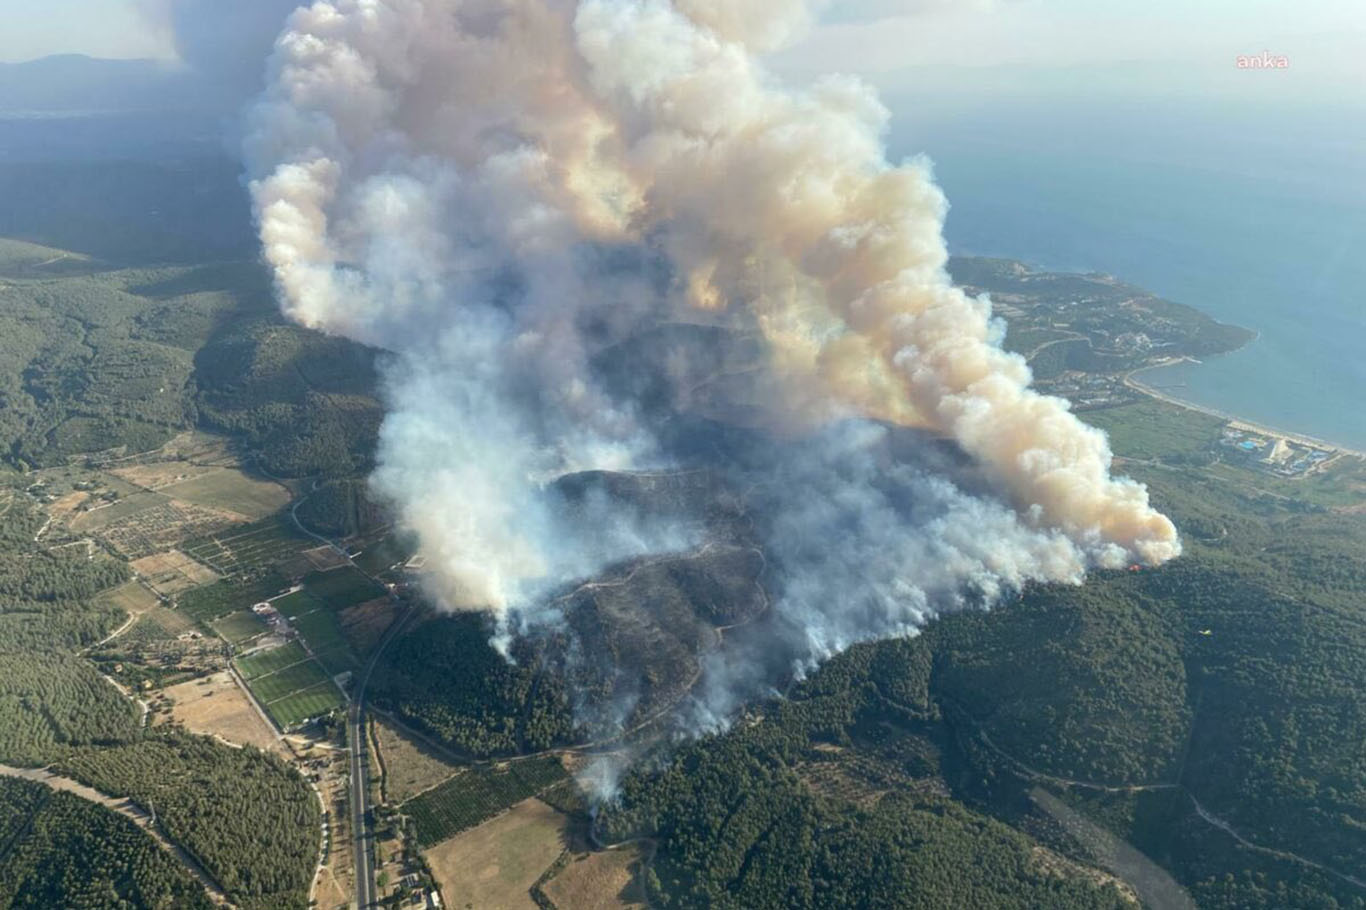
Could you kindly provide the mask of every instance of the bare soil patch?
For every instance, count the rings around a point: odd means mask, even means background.
[[[578,855],[572,858],[563,869],[540,889],[559,910],[642,910],[646,908],[638,875],[643,859],[643,851],[635,844],[616,849]]]
[[[463,769],[442,760],[429,746],[411,738],[386,722],[379,720],[375,724],[375,733],[379,746],[385,773],[385,796],[389,802],[397,804],[438,785]]]
[[[568,838],[566,817],[536,799],[528,799],[497,818],[448,840],[424,852],[449,907],[459,910],[537,910],[529,890],[566,848]]]
[[[273,731],[260,716],[233,680],[231,674],[225,671],[164,689],[164,694],[173,700],[172,717],[194,732],[218,736],[227,741],[241,745],[253,745],[266,750],[282,751]]]

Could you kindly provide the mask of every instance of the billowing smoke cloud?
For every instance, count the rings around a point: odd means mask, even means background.
[[[767,541],[783,570],[778,606],[808,660],[863,638],[913,629],[936,611],[990,599],[1030,579],[1078,580],[1086,564],[1163,563],[1181,550],[1173,524],[1150,507],[1143,486],[1111,476],[1107,439],[1072,416],[1065,402],[1033,392],[1024,360],[1003,350],[989,303],[952,286],[941,228],[947,205],[925,162],[888,163],[881,140],[889,115],[864,83],[832,76],[803,91],[784,90],[763,68],[759,56],[802,33],[812,9],[795,0],[333,0],[295,11],[276,47],[267,92],[254,110],[248,153],[262,241],[286,314],[303,323],[395,352],[376,487],[424,541],[438,599],[454,608],[525,608],[554,586],[620,558],[689,544],[689,531],[621,515],[605,504],[591,516],[565,508],[547,488],[555,477],[580,469],[632,470],[669,464],[638,401],[601,382],[592,364],[610,346],[667,320],[700,323],[758,337],[763,354],[748,375],[752,420],[778,437],[768,475],[791,494],[768,504]],[[984,482],[972,491],[928,468],[881,464],[868,455],[871,419],[949,437],[983,470]]]

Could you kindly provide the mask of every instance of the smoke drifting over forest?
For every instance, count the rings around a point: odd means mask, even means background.
[[[1024,360],[1003,350],[989,303],[951,285],[942,228],[947,205],[926,161],[887,162],[882,140],[889,113],[859,80],[836,75],[799,89],[778,85],[760,58],[802,33],[813,11],[795,0],[332,0],[294,11],[275,47],[265,93],[250,113],[247,153],[261,238],[286,314],[303,324],[381,347],[396,355],[386,377],[387,417],[373,486],[423,543],[435,598],[451,609],[490,609],[510,628],[547,615],[536,607],[549,592],[622,559],[697,546],[697,528],[629,511],[605,498],[568,504],[551,483],[568,472],[668,470],[678,462],[641,390],[655,378],[672,385],[675,401],[688,399],[707,359],[685,345],[638,369],[656,376],[605,381],[601,364],[620,343],[662,324],[705,326],[753,343],[742,369],[717,357],[716,372],[745,407],[708,415],[760,431],[769,445],[738,472],[763,479],[754,501],[771,564],[773,605],[798,666],[864,639],[910,632],[937,612],[990,601],[1032,579],[1079,582],[1087,566],[1166,562],[1181,552],[1175,529],[1134,481],[1113,477],[1106,438],[1071,415],[1065,402],[1033,392]],[[737,697],[764,684],[741,653],[721,651],[699,691],[697,711],[724,715]],[[938,456],[889,457],[888,428],[915,428],[955,442],[970,470]]]

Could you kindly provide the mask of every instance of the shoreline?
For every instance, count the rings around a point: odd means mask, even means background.
[[[1366,459],[1366,452],[1354,448],[1302,433],[1288,431],[1241,417],[1218,409],[1179,398],[1169,394],[1136,378],[1136,374],[1182,363],[1201,363],[1194,358],[1182,356],[1127,372],[1123,377],[1123,385],[1140,393],[1169,404],[1224,420],[1232,427],[1265,436],[1281,438],[1304,446],[1328,450],[1341,454]]]

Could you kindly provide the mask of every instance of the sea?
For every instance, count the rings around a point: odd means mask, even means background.
[[[1125,104],[1111,100],[1096,105],[1018,104],[897,117],[891,140],[894,155],[928,154],[951,205],[946,232],[953,253],[1015,258],[1052,270],[1103,272],[1258,333],[1256,341],[1229,355],[1147,371],[1140,379],[1176,398],[1282,430],[1366,451],[1366,114],[1338,109],[1231,107],[1197,103]]]

